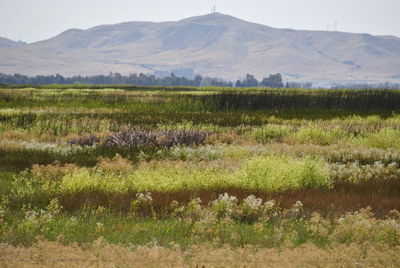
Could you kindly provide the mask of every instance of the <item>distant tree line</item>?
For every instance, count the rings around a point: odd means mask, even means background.
[[[70,84],[115,85],[161,86],[192,86],[196,87],[200,86],[237,87],[261,87],[284,88],[304,88],[308,89],[313,88],[313,84],[308,82],[283,82],[282,77],[280,73],[270,75],[259,81],[251,74],[247,74],[245,78],[234,83],[217,78],[209,77],[204,77],[197,75],[190,79],[183,76],[177,76],[173,73],[165,77],[158,77],[154,75],[147,75],[142,73],[138,74],[121,75],[120,73],[111,73],[107,75],[80,76],[65,77],[59,74],[53,75],[44,75],[30,76],[18,74],[11,75],[0,73],[0,86],[9,84],[26,85]],[[336,89],[400,89],[400,83],[395,83],[385,82],[387,83],[371,84],[352,83],[342,84],[337,84],[327,88]]]
[[[9,75],[0,73],[0,83],[5,84],[32,84],[36,85],[57,84],[107,84],[118,85],[122,84],[150,86],[200,86],[203,79],[202,77],[198,75],[193,79],[188,79],[184,77],[179,77],[172,73],[168,77],[158,78],[153,75],[146,75],[142,73],[138,74],[121,75],[120,73],[111,73],[108,75],[79,76],[65,77],[59,74],[53,75],[46,75],[28,76],[19,74]],[[208,79],[211,86],[227,86],[231,85],[219,79]]]
[[[138,74],[121,75],[120,73],[111,73],[108,75],[79,76],[65,77],[59,74],[53,75],[46,75],[28,76],[19,74],[9,75],[0,73],[0,84],[28,84],[37,85],[60,84],[83,84],[106,85],[126,85],[159,86],[210,86],[229,87],[233,87],[232,82],[227,82],[221,79],[208,77],[203,77],[199,75],[195,76],[192,80],[185,77],[179,77],[172,73],[168,76],[161,78],[151,75],[147,75],[142,73]]]
[[[204,77],[198,75],[191,79],[184,77],[179,77],[172,73],[168,76],[161,78],[151,75],[147,75],[142,73],[138,74],[121,75],[120,73],[111,73],[107,75],[79,76],[65,77],[59,74],[53,75],[45,75],[29,76],[18,74],[10,75],[0,73],[0,84],[31,84],[35,85],[58,84],[109,84],[116,85],[123,84],[132,85],[155,86],[209,86],[232,87],[269,87],[280,88],[285,87],[282,81],[282,74],[273,74],[266,77],[260,82],[251,74],[247,74],[245,79],[236,81],[236,83],[228,82],[218,78]]]
[[[399,83],[395,83],[385,82],[386,83],[367,84],[363,83],[355,84],[347,84],[337,85],[330,87],[333,89],[400,89],[400,85]]]

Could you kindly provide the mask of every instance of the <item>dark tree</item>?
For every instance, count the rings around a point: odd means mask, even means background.
[[[261,81],[260,85],[263,86],[267,87],[282,88],[284,87],[284,85],[282,81],[282,75],[279,73],[273,75],[272,74],[267,77],[266,77]]]
[[[258,87],[259,84],[257,80],[253,75],[249,74],[247,74],[246,77],[246,79],[241,81],[238,80],[236,83],[235,87]]]

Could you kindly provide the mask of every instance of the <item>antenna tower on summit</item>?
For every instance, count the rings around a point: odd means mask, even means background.
[[[212,12],[215,13],[216,13],[216,5],[213,5],[213,7]]]

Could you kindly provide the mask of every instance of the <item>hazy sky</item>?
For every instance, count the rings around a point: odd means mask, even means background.
[[[0,0],[0,36],[28,42],[32,42],[49,38],[69,28],[79,28],[84,29],[103,24],[110,24],[128,21],[165,21],[178,20],[188,17],[210,13],[213,5],[216,5],[217,12],[234,16],[242,19],[267,25],[272,27],[317,30],[334,30],[336,20],[338,31],[365,33],[369,33],[377,35],[395,35],[400,37],[400,0],[143,0],[4,0]]]

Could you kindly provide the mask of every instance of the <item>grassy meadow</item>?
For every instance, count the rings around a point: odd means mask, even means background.
[[[237,267],[261,267],[267,264],[272,267],[305,267],[309,266],[338,267],[395,267],[399,265],[400,235],[400,90],[310,90],[288,89],[175,88],[118,86],[66,86],[52,85],[40,87],[16,87],[0,88],[0,267],[19,267],[23,264],[43,266],[131,266],[133,262],[140,266],[155,266],[161,260],[169,267]]]

